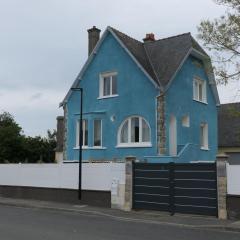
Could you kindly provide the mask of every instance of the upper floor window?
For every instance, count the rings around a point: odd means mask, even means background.
[[[84,147],[87,147],[88,145],[88,121],[85,119],[83,119],[82,122],[82,144],[83,142],[82,146]],[[77,123],[76,132],[76,147],[79,147],[79,136],[80,126],[80,122],[78,119]]]
[[[100,74],[100,82],[99,97],[101,98],[112,97],[117,96],[117,74],[116,72],[112,72],[110,73],[106,73]]]
[[[204,81],[198,78],[194,78],[193,85],[193,99],[197,101],[204,102],[202,103],[207,103],[206,85],[206,81]]]
[[[146,121],[146,120],[141,117],[135,116],[131,117],[130,117],[124,121],[121,125],[119,129],[118,136],[118,146],[129,147],[141,146],[143,147],[147,146],[151,146],[150,137],[150,129],[149,125]]]
[[[201,149],[208,150],[208,124],[206,123],[202,123],[200,126],[200,143]]]

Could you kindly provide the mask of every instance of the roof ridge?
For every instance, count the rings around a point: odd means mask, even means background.
[[[154,42],[169,40],[169,39],[179,37],[185,35],[190,35],[191,37],[191,33],[189,32],[185,32],[187,33],[184,33],[172,36],[164,38],[159,39],[151,42],[146,42],[149,43],[156,43]]]
[[[164,38],[158,39],[154,41],[150,42],[146,42],[149,43],[153,43],[158,41],[167,40],[171,38],[174,38],[179,37],[185,35],[191,35],[191,32],[186,32],[181,34],[180,34]],[[139,43],[144,45],[144,42],[138,40],[130,36],[125,33],[122,32],[117,29],[110,26],[107,26],[113,30],[118,32],[119,33],[124,35],[130,39],[131,39]]]
[[[140,41],[122,32],[118,30],[117,29],[110,26],[107,27],[112,29],[112,30],[117,32],[123,35],[124,35],[130,39],[135,41],[141,44],[142,44],[144,43]]]

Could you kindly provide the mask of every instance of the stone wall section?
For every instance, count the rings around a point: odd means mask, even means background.
[[[165,117],[165,96],[164,94],[160,94],[157,98],[157,139],[158,153],[159,155],[163,155],[166,154],[166,134]]]

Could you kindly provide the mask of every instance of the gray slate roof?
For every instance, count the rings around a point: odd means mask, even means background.
[[[235,103],[225,104],[220,105],[218,112],[218,143],[219,147],[240,147],[240,101],[239,103]]]
[[[197,42],[191,35],[190,33],[186,33],[179,35],[150,42],[141,42],[111,27],[107,27],[107,28],[103,35],[97,44],[94,51],[89,57],[87,61],[84,65],[78,76],[75,80],[72,86],[73,88],[77,86],[79,81],[84,73],[87,67],[93,59],[96,52],[107,33],[109,31],[120,41],[122,46],[133,56],[137,63],[148,76],[162,91],[166,90],[169,84],[180,67],[184,60],[193,49],[197,51],[209,60],[211,66],[210,58]],[[213,93],[217,104],[219,104],[219,99],[217,91],[215,84],[212,84]],[[72,91],[71,89],[70,89],[64,99],[60,104],[61,107],[66,102]],[[214,76],[211,82],[215,82]],[[211,75],[208,77],[212,78]]]
[[[187,33],[163,39],[158,40],[151,42],[145,42],[145,43],[138,41],[119,31],[111,27],[113,31],[126,47],[133,55],[155,82],[162,87],[166,87],[181,63],[191,48],[193,48],[205,55],[208,56],[206,53],[194,39],[189,32]]]

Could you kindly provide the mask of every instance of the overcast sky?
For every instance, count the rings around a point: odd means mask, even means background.
[[[16,120],[22,127],[26,135],[45,135],[47,129],[56,128],[56,115],[62,115],[62,109],[58,109],[58,104],[64,97],[87,57],[87,29],[95,25],[103,31],[109,25],[114,27],[141,41],[145,33],[154,32],[157,39],[190,31],[195,37],[197,32],[196,27],[202,19],[213,19],[224,13],[225,9],[215,4],[210,0],[170,0],[166,1],[152,0],[122,0],[118,1],[108,0],[6,0],[0,0],[0,111],[4,110],[13,114]],[[221,87],[219,92],[222,103],[240,100],[236,96],[237,83],[227,87]]]

